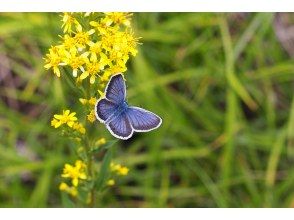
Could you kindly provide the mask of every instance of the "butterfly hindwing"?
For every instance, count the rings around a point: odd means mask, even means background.
[[[133,130],[130,123],[128,118],[125,113],[123,113],[117,116],[106,125],[107,129],[111,132],[111,134],[118,138],[123,139],[127,139],[131,137],[133,133]]]
[[[138,132],[146,132],[154,129],[159,127],[161,125],[162,121],[162,120],[160,117],[153,113],[144,109],[137,107],[128,107],[128,109],[126,113],[129,120],[133,129]]]
[[[112,76],[105,90],[105,95],[108,100],[116,104],[120,104],[121,102],[125,100],[126,96],[126,87],[125,82],[121,73],[116,75]]]

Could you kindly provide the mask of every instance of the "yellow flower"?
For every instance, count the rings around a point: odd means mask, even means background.
[[[95,106],[97,99],[95,97],[91,97],[89,100],[82,98],[79,99],[79,100],[82,104],[83,105],[90,104],[88,105]]]
[[[85,48],[85,46],[91,42],[90,39],[90,35],[91,35],[96,32],[95,31],[94,29],[90,29],[89,31],[84,32],[82,28],[82,26],[78,26],[77,29],[77,31],[74,37],[75,41],[76,44],[78,48]]]
[[[71,196],[76,197],[78,193],[77,189],[75,187],[71,187],[66,184],[67,183],[62,182],[59,186],[59,190],[62,191],[64,191],[71,195]]]
[[[107,25],[103,20],[100,22],[92,21],[91,20],[90,25],[97,29],[97,34],[100,35],[104,35],[118,31],[119,27],[119,26],[112,27]]]
[[[104,55],[106,54],[101,52],[99,55],[100,55],[100,61],[99,59],[100,69],[103,70],[105,66],[110,65],[111,65],[111,60],[106,56],[108,55]]]
[[[100,97],[105,97],[104,91],[103,93],[102,91],[98,89],[98,94],[99,92]],[[103,87],[106,85],[102,84]]]
[[[67,34],[62,37],[63,41],[62,45],[63,45],[65,49],[71,51],[71,50],[75,50],[76,48],[76,42],[75,38],[71,37],[71,36]]]
[[[103,53],[100,53],[100,60],[99,62],[95,61],[91,62],[92,61],[88,60],[86,62],[85,72],[84,70],[80,77],[82,80],[90,76],[90,83],[93,84],[95,83],[96,78],[98,75],[100,71],[104,69],[106,65],[110,65],[110,61],[107,56]]]
[[[109,186],[111,186],[115,185],[115,180],[113,179],[109,179],[107,182],[108,187]]]
[[[112,172],[116,172],[117,176],[118,175],[124,176],[128,174],[129,170],[126,166],[121,166],[123,165],[111,163],[110,166],[110,168]]]
[[[56,125],[56,124],[60,122],[56,119],[54,117],[51,121],[51,126],[55,127]],[[57,125],[57,126],[61,126],[59,125]]]
[[[129,170],[127,167],[123,166],[121,166],[120,169],[117,170],[118,175],[120,175],[124,176],[128,174]]]
[[[65,164],[63,171],[63,173],[61,176],[64,178],[68,178],[72,179],[72,182],[73,186],[77,187],[79,182],[79,179],[83,180],[87,179],[87,176],[85,172],[86,166],[81,160],[77,160],[75,163],[75,166],[73,166],[69,164]]]
[[[83,71],[83,72],[80,76],[81,80],[82,80],[88,77],[89,75],[90,77],[90,83],[93,84],[95,83],[95,80],[100,70],[100,63],[96,62],[93,62],[87,61],[85,71]]]
[[[127,70],[126,66],[122,67],[122,66],[121,66],[116,65],[112,66],[106,70],[105,71],[101,77],[102,78],[100,78],[102,82],[108,82],[111,75],[112,76],[113,74],[120,73],[118,72],[122,73],[126,71]]]
[[[86,105],[88,102],[88,100],[83,98],[79,98],[79,101],[83,104],[81,105]]]
[[[117,169],[121,167],[121,165],[120,164],[116,164],[112,162],[111,161],[110,168],[112,172],[113,170],[113,172],[117,170]]]
[[[70,113],[70,110],[66,110],[64,111],[63,109],[63,114],[61,115],[55,114],[53,120],[52,118],[51,125],[54,126],[56,128],[57,128],[63,124],[67,124],[70,128],[71,127],[75,124],[73,123],[78,119],[75,116],[76,113],[74,112]]]
[[[74,123],[72,127],[73,129],[78,131],[82,134],[85,134],[86,132],[85,128],[84,127],[81,123]]]
[[[122,24],[128,27],[129,25],[130,27],[130,18],[132,15],[131,13],[117,12],[109,12],[104,14],[106,14],[106,16],[103,20],[104,23],[108,26],[109,26],[114,23],[115,24],[119,25]]]
[[[96,118],[94,110],[91,110],[89,114],[87,116],[88,121],[92,123],[97,120],[96,119]]]
[[[83,65],[86,63],[88,54],[89,54],[88,52],[84,52],[84,53],[80,55],[76,49],[74,49],[70,51],[71,52],[65,51],[66,58],[65,56],[65,63],[69,65],[73,70],[73,76],[76,77],[77,77],[78,69],[83,70]]]
[[[95,106],[95,105],[97,101],[95,97],[91,97],[88,101],[90,105]]]
[[[127,49],[128,53],[130,53],[133,55],[131,56],[136,56],[137,52],[138,52],[136,48],[139,40],[139,38],[134,37],[134,35],[131,31],[130,33],[126,32],[125,31],[124,36],[125,37],[127,44]]]
[[[101,43],[100,41],[99,41],[95,43],[93,42],[89,42],[88,46],[89,44],[90,57],[90,61],[95,62],[98,60],[97,55],[98,55],[102,52]]]
[[[137,52],[137,51],[136,47],[138,43],[138,39],[134,37],[132,33],[122,32],[115,32],[115,33],[102,36],[101,41],[101,47],[108,52],[109,56],[108,60],[112,61],[110,66],[116,66],[120,68],[121,69],[126,70],[126,63],[129,58],[129,55],[135,56]]]
[[[105,144],[106,143],[106,139],[105,138],[101,138],[99,139],[95,142],[95,143],[96,146],[100,146]]]
[[[51,68],[53,68],[53,73],[57,75],[56,76],[60,77],[60,73],[59,66],[61,65],[65,65],[62,63],[62,59],[61,54],[62,52],[60,47],[54,46],[56,47],[51,47],[49,50],[49,54],[46,54],[45,61],[45,66],[44,66],[48,71]]]
[[[62,17],[62,23],[63,21],[62,28],[64,29],[64,33],[69,32],[67,33],[71,33],[72,31],[72,26],[74,25],[77,27],[75,28],[81,27],[81,26],[77,20],[72,14],[73,13],[69,13],[65,12]]]

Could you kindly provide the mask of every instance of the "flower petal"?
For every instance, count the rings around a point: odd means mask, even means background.
[[[73,186],[77,187],[78,185],[78,178],[74,178],[73,180],[72,178],[72,182]]]
[[[70,127],[72,127],[74,123],[73,121],[69,121],[68,123],[67,121],[67,125]]]
[[[77,69],[73,69],[73,76],[76,77],[77,77]]]
[[[69,117],[74,117],[72,116],[76,115],[76,112],[71,112],[73,113],[69,114]]]
[[[55,114],[54,117],[55,118],[59,120],[63,117],[63,115],[59,115]]]
[[[95,76],[92,75],[90,78],[90,83],[93,84],[95,83]]]
[[[82,80],[89,76],[89,72],[86,71],[84,72],[80,75],[80,79],[82,79]]]

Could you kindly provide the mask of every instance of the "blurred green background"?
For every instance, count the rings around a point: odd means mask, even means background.
[[[293,94],[294,88],[293,35],[293,24],[290,18],[294,14],[248,13],[134,13],[133,24],[135,35],[141,37],[138,55],[129,62],[127,75],[128,95],[129,103],[154,111],[163,118],[163,125],[156,131],[136,135],[128,141],[118,141],[114,160],[130,167],[129,175],[120,179],[117,185],[98,196],[97,207],[294,207],[294,101]],[[58,188],[63,164],[75,160],[76,156],[70,149],[72,144],[49,125],[53,114],[64,108],[69,108],[78,112],[78,117],[83,114],[74,92],[65,82],[43,68],[44,63],[42,58],[50,46],[58,43],[61,32],[61,17],[55,13],[0,13],[0,207],[62,207],[60,192]],[[103,125],[97,122],[93,127],[99,138],[105,136],[109,141],[113,139]]]

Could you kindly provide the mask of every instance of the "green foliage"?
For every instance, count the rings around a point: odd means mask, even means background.
[[[163,123],[159,130],[134,135],[129,141],[118,141],[112,146],[106,149],[109,155],[112,150],[116,161],[122,163],[130,168],[129,175],[120,180],[119,184],[97,195],[96,207],[293,207],[294,170],[293,166],[294,104],[293,92],[294,74],[294,64],[279,43],[273,29],[274,14],[264,13],[239,15],[233,14],[201,13],[136,13],[133,19],[135,26],[135,35],[142,37],[138,55],[130,61],[126,76],[127,80],[129,103],[154,111],[163,118]],[[51,115],[61,109],[71,108],[76,110],[78,115],[84,115],[83,109],[77,109],[77,94],[73,92],[65,78],[60,80],[51,73],[44,70],[42,58],[50,45],[57,42],[60,31],[60,16],[54,13],[1,13],[0,19],[0,207],[55,207],[72,206],[70,200],[58,190],[63,163],[72,162],[76,159],[71,143],[56,132],[50,125]],[[103,125],[98,122],[92,126],[93,135],[104,137],[109,141],[114,140]],[[106,156],[102,166],[110,163]],[[105,174],[101,174],[100,181],[105,182]],[[101,158],[101,151],[97,151],[97,160]]]

